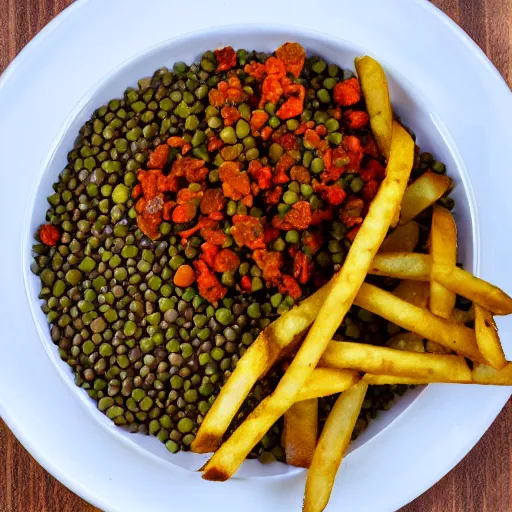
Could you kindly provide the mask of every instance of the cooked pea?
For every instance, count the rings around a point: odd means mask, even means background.
[[[302,162],[304,166],[309,168],[311,163],[313,159],[313,155],[312,152],[308,151],[306,151],[305,153],[304,151]]]
[[[301,184],[300,187],[300,191],[303,196],[307,199],[310,197],[313,192],[313,190],[311,186],[307,184]]]
[[[272,143],[269,149],[269,155],[270,159],[274,162],[277,162],[282,155],[284,150],[283,150],[282,146],[276,143]]]
[[[353,192],[356,193],[362,190],[364,183],[362,179],[357,176],[352,179],[352,180],[350,184],[350,187]]]
[[[331,118],[326,121],[325,126],[328,132],[334,132],[339,129],[339,123],[336,119],[332,118]]]
[[[256,148],[252,148],[247,150],[245,155],[247,160],[249,161],[258,158],[259,154],[259,150]]]
[[[261,314],[260,304],[256,303],[251,303],[247,309],[247,313],[250,318],[260,318]]]
[[[293,244],[295,244],[299,243],[300,237],[298,231],[294,230],[290,230],[286,232],[285,238],[286,242]]]
[[[178,422],[177,426],[178,430],[183,433],[187,433],[191,431],[194,427],[194,424],[190,418],[183,418]]]
[[[333,64],[330,64],[328,67],[328,73],[330,77],[336,77],[338,74],[340,70],[340,69],[337,65]]]
[[[294,119],[289,119],[286,121],[286,125],[289,131],[292,132],[293,132],[299,128],[300,124],[300,123],[298,120]]]
[[[275,129],[278,128],[281,122],[279,118],[277,116],[273,116],[269,118],[268,122],[269,126]]]
[[[331,100],[330,95],[327,89],[322,88],[317,91],[317,99],[323,103],[329,103]]]
[[[326,252],[320,252],[317,256],[317,262],[320,266],[324,267],[329,265],[331,260],[331,259],[330,255]]]
[[[311,68],[315,73],[320,74],[324,72],[327,66],[327,63],[323,60],[320,59],[312,64]]]
[[[437,173],[445,173],[446,171],[446,167],[444,163],[437,161],[436,160],[432,166],[432,170]]]
[[[337,80],[336,79],[332,77],[327,77],[329,78],[324,79],[323,83],[323,87],[328,90],[330,90],[334,88],[337,82]]]
[[[215,317],[217,321],[223,325],[228,325],[233,322],[234,318],[234,317],[231,311],[230,311],[226,308],[219,308],[215,313]]]
[[[219,135],[223,142],[227,144],[236,144],[237,142],[237,136],[235,130],[230,126],[226,126],[226,127],[222,129]]]
[[[316,157],[311,162],[311,163],[310,167],[313,172],[318,174],[319,173],[323,171],[325,166],[322,158]]]
[[[236,135],[238,139],[242,140],[250,134],[250,127],[249,123],[245,120],[243,119],[239,119],[236,125]]]
[[[283,194],[283,200],[287,205],[291,205],[296,203],[297,202],[299,198],[297,193],[289,190]]]
[[[273,249],[280,252],[285,250],[286,246],[286,245],[283,239],[279,237],[273,243]]]
[[[343,135],[341,133],[337,132],[328,133],[326,137],[327,140],[334,145],[337,146],[341,143],[343,139]]]

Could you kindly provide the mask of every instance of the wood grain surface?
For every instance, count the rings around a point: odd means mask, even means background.
[[[484,437],[460,464],[431,489],[404,508],[400,512],[506,512],[512,510],[512,402],[509,402]],[[0,419],[0,512],[93,512],[97,510],[76,496],[53,478],[37,464]],[[512,0],[436,0],[432,2],[445,12],[469,34],[491,59],[511,87],[512,85]],[[0,0],[0,73],[19,52],[50,20],[71,3],[71,0]]]

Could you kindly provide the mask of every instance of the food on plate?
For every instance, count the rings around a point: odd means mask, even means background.
[[[512,298],[495,286],[457,266],[457,235],[450,192],[452,183],[443,164],[414,144],[414,136],[393,117],[385,72],[370,56],[356,59],[357,76],[306,52],[299,43],[287,42],[271,54],[226,48],[205,52],[198,63],[163,68],[98,109],[80,131],[65,167],[48,198],[49,208],[37,232],[32,269],[41,281],[40,300],[61,358],[71,367],[76,382],[116,425],[155,436],[171,451],[215,452],[201,470],[205,479],[222,481],[231,477],[247,457],[309,468],[303,510],[324,510],[339,466],[348,445],[380,411],[411,386],[438,382],[512,386],[512,371],[501,346],[493,315],[512,313]]]
[[[229,379],[222,388],[209,413],[202,423],[191,447],[193,452],[206,453],[214,451],[220,446],[223,436],[228,429],[231,422],[258,379],[265,375],[269,369],[273,366],[283,351],[292,350],[299,341],[301,335],[312,323],[329,289],[329,284],[305,299],[296,307],[284,314],[271,324],[263,331],[249,348],[237,365]]]
[[[442,355],[407,351],[385,347],[381,347],[358,343],[339,341],[332,341],[328,345],[319,362],[319,366],[326,366],[331,368],[352,369],[367,373],[382,375],[390,374],[397,376],[407,376],[419,378],[423,378],[465,382],[471,382],[471,371],[463,357],[454,355]]]
[[[472,374],[473,382],[477,384],[488,385],[499,385],[512,386],[512,362],[507,362],[506,366],[499,370],[496,369],[491,366],[484,364],[478,364],[474,366]]]
[[[433,263],[429,255],[418,253],[386,253],[381,255],[377,255],[370,269],[370,273],[393,278],[426,281],[430,274],[432,279],[441,284],[446,288],[487,309],[496,315],[506,315],[512,313],[512,298],[499,288],[485,281],[454,265],[439,263]]]
[[[376,255],[369,271],[370,274],[385,276],[401,279],[409,279],[423,281],[427,281],[430,279],[431,261],[430,256],[419,253],[399,253],[386,253]]]
[[[318,402],[317,398],[311,398],[309,399],[295,402],[286,412],[284,416],[284,420],[282,440],[286,456],[286,463],[298,467],[309,468],[314,455],[317,443],[318,429]]]
[[[359,382],[339,396],[328,417],[320,436],[307,477],[303,510],[305,512],[315,512],[324,510],[328,502],[337,472],[350,441],[369,385],[363,382]]]
[[[452,185],[451,179],[445,175],[431,171],[427,171],[409,185],[405,193],[401,204],[400,219],[400,224],[405,224],[412,220],[420,213],[433,204],[438,200],[449,190]]]
[[[375,375],[367,372],[361,379],[369,385],[405,385],[409,386],[422,385],[437,383],[454,383],[451,381],[441,381],[437,378],[433,379],[425,378],[410,377],[391,375]],[[464,381],[465,384],[470,382]]]
[[[507,362],[500,341],[496,325],[492,314],[481,306],[477,304],[474,305],[475,317],[474,324],[478,348],[486,362],[495,369],[501,370],[506,366]]]
[[[95,111],[81,129],[49,199],[49,208],[38,234],[33,268],[41,280],[41,297],[52,337],[62,358],[69,363],[76,381],[116,425],[157,436],[172,452],[190,449],[206,416],[245,351],[253,345],[263,329],[314,292],[338,270],[384,174],[385,160],[376,146],[369,125],[365,103],[354,74],[316,56],[305,56],[299,44],[282,47],[276,55],[228,48],[205,52],[199,62],[161,69]],[[249,378],[219,434],[218,443],[241,408],[246,412],[274,386],[275,370],[269,373],[262,364],[261,373]],[[280,421],[251,455],[269,452],[282,459]],[[303,304],[298,315],[289,316],[283,329],[278,329],[271,342],[278,345],[293,324],[302,326]],[[355,310],[350,331],[353,340],[364,335],[370,324],[362,321]],[[374,318],[373,325],[385,334],[387,322]]]
[[[411,137],[396,121],[393,127],[393,138],[385,177],[351,246],[344,264],[334,277],[331,289],[299,350],[273,393],[263,401],[233,433],[212,457],[204,467],[203,478],[213,480],[226,480],[234,473],[256,443],[262,438],[265,433],[287,410],[313,370],[330,340],[350,307],[367,273],[372,261],[390,226],[395,210],[401,199],[409,178],[413,163],[414,144]]]
[[[378,147],[385,157],[389,157],[392,139],[393,121],[393,114],[389,94],[387,79],[384,71],[379,63],[374,58],[367,56],[355,58],[355,67],[357,71],[370,119],[371,129]]]
[[[512,313],[512,298],[499,288],[457,267],[442,264],[434,263],[432,269],[432,278],[450,290],[485,308],[496,315],[507,315]]]
[[[445,208],[438,205],[433,206],[432,220],[429,244],[429,250],[432,261],[442,263],[453,266],[457,264],[457,233],[455,221],[450,212]],[[457,295],[432,279],[430,281],[430,289],[429,306],[431,311],[437,315],[446,318],[450,318],[455,305]]]
[[[482,361],[482,357],[478,350],[474,331],[468,327],[434,315],[429,311],[413,305],[378,287],[365,283],[361,287],[354,303],[373,313],[383,317],[407,330],[421,335],[428,339],[435,341],[458,353],[475,361]]]
[[[304,387],[297,396],[297,400],[306,400],[309,398],[316,398],[334,395],[348,389],[360,380],[360,374],[358,371],[343,369],[342,370],[324,367],[317,367],[307,381]]]

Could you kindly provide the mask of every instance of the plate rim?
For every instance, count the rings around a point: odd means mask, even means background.
[[[46,26],[19,54],[6,69],[0,78],[0,94],[8,80],[18,69],[43,42],[54,31],[79,9],[94,2],[92,0],[82,0],[68,7]],[[465,43],[468,43],[473,54],[477,54],[489,70],[508,88],[503,78],[478,46],[458,26],[436,7],[423,0],[414,0],[415,3],[436,11],[435,16],[439,17],[461,36]],[[2,400],[0,400],[0,409],[5,422],[26,447],[32,444],[23,434],[21,428],[12,421],[7,412],[3,408]],[[49,470],[53,475],[58,474],[57,478],[75,492],[91,503],[96,503],[90,493],[83,489],[75,489],[73,485],[68,485],[66,476],[61,474],[59,469],[55,467],[55,473]],[[30,451],[43,466],[51,465],[49,460],[33,446]],[[453,465],[448,468],[446,472],[462,459],[468,451],[465,447],[454,459]],[[506,397],[500,405],[496,401],[495,413],[499,412],[506,402]],[[414,490],[414,495],[409,499],[414,499],[418,494]],[[98,504],[103,507],[107,505],[110,509],[111,504]],[[424,488],[430,487],[431,483],[427,483]],[[488,425],[494,420],[494,416]],[[478,439],[470,447],[477,443]],[[435,478],[432,483],[439,479]],[[444,470],[441,476],[445,474]]]

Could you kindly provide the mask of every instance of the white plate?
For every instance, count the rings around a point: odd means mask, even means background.
[[[216,46],[226,43],[272,49],[276,40],[297,39],[334,60],[345,64],[358,45],[388,63],[388,73],[398,81],[392,91],[394,105],[419,136],[422,147],[435,150],[458,178],[458,224],[465,236],[461,243],[465,262],[482,276],[512,290],[512,277],[505,273],[510,242],[500,234],[501,223],[512,218],[512,209],[507,196],[506,157],[508,119],[512,105],[510,92],[490,63],[457,27],[426,2],[409,0],[349,2],[295,2],[291,5],[261,0],[252,8],[241,8],[238,2],[219,3],[196,0],[197,9],[160,0],[143,3],[130,0],[84,0],[64,12],[29,45],[5,73],[0,84],[1,138],[4,142],[2,214],[4,218],[2,244],[2,307],[10,313],[1,319],[4,336],[0,342],[4,363],[0,377],[0,413],[24,444],[45,467],[75,492],[105,510],[239,510],[241,503],[247,510],[300,510],[305,474],[293,472],[275,478],[238,479],[222,484],[206,483],[197,475],[176,467],[154,443],[146,448],[122,436],[97,415],[70,383],[66,368],[57,361],[36,307],[34,324],[24,286],[28,237],[44,207],[42,199],[61,163],[65,147],[57,145],[85,99],[104,100],[122,91],[133,79],[175,59],[175,54],[191,58],[205,48],[194,48],[200,43]],[[417,496],[455,465],[482,435],[510,395],[509,389],[440,386],[429,386],[396,420],[398,410],[366,434],[344,463],[331,498],[330,510],[342,505],[349,511],[394,510]],[[200,34],[161,46],[171,37],[213,26],[248,23],[255,25]],[[158,44],[144,59],[131,62],[98,89],[95,85],[130,57]],[[499,322],[506,350],[512,322]],[[37,195],[31,195],[55,149]],[[27,277],[29,296],[34,306],[34,281]],[[287,28],[264,26],[269,21],[288,24]],[[324,31],[325,37],[307,33],[302,28]],[[86,102],[82,116],[92,107]]]

